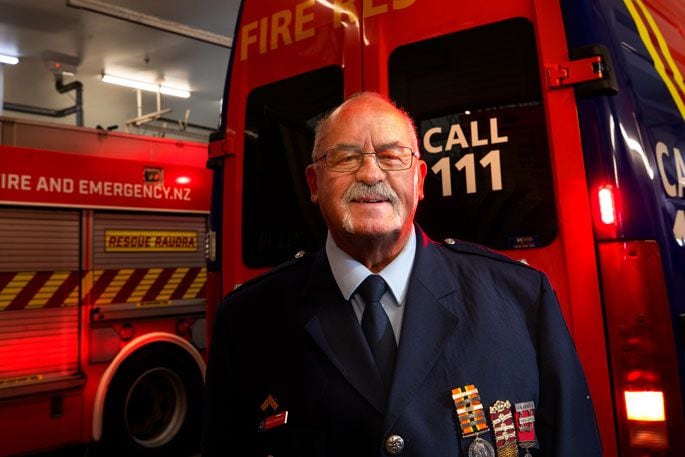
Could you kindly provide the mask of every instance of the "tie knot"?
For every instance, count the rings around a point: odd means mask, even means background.
[[[358,286],[357,291],[362,299],[367,303],[372,302],[379,302],[386,290],[387,285],[384,279],[378,275],[370,275]]]

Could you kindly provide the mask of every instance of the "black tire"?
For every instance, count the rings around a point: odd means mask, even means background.
[[[120,366],[109,387],[104,410],[103,435],[97,455],[144,456],[189,456],[199,450],[201,431],[203,379],[196,362],[184,351],[168,343],[154,343],[137,351]]]

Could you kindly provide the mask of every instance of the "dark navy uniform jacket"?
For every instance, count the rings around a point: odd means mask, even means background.
[[[203,456],[342,456],[388,456],[383,444],[389,435],[399,435],[405,441],[401,456],[449,457],[466,456],[472,438],[461,438],[451,389],[472,384],[478,388],[485,410],[498,400],[536,402],[536,427],[539,449],[533,455],[558,457],[601,456],[601,447],[587,384],[553,290],[543,273],[473,244],[458,242],[451,246],[433,243],[417,228],[417,250],[407,296],[393,384],[388,399],[350,302],[345,301],[334,280],[324,250],[297,260],[239,287],[221,303],[215,323],[207,373]],[[265,418],[288,411],[287,424],[258,431]],[[495,445],[492,432],[480,436]]]

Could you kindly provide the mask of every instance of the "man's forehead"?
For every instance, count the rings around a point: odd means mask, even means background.
[[[394,115],[401,115],[400,111],[388,101],[380,97],[372,95],[360,95],[360,96],[349,99],[341,105],[333,112],[332,117],[339,116],[348,112],[368,111],[372,113]]]
[[[380,99],[366,101],[353,100],[341,106],[333,113],[329,119],[327,127],[320,138],[325,139],[333,136],[337,142],[339,136],[353,136],[380,135],[387,138],[377,138],[377,140],[386,141],[405,140],[410,131],[410,127],[406,119],[398,109]]]

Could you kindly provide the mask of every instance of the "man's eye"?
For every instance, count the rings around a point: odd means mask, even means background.
[[[340,163],[351,162],[355,161],[357,156],[356,154],[350,153],[349,154],[341,155],[337,158],[336,162]]]
[[[395,162],[402,161],[402,157],[397,152],[388,150],[390,151],[385,151],[377,152],[377,158],[382,161],[387,162]]]
[[[352,150],[347,151],[337,151],[335,155],[335,159],[334,159],[336,163],[347,163],[356,161],[359,155],[356,151]]]

